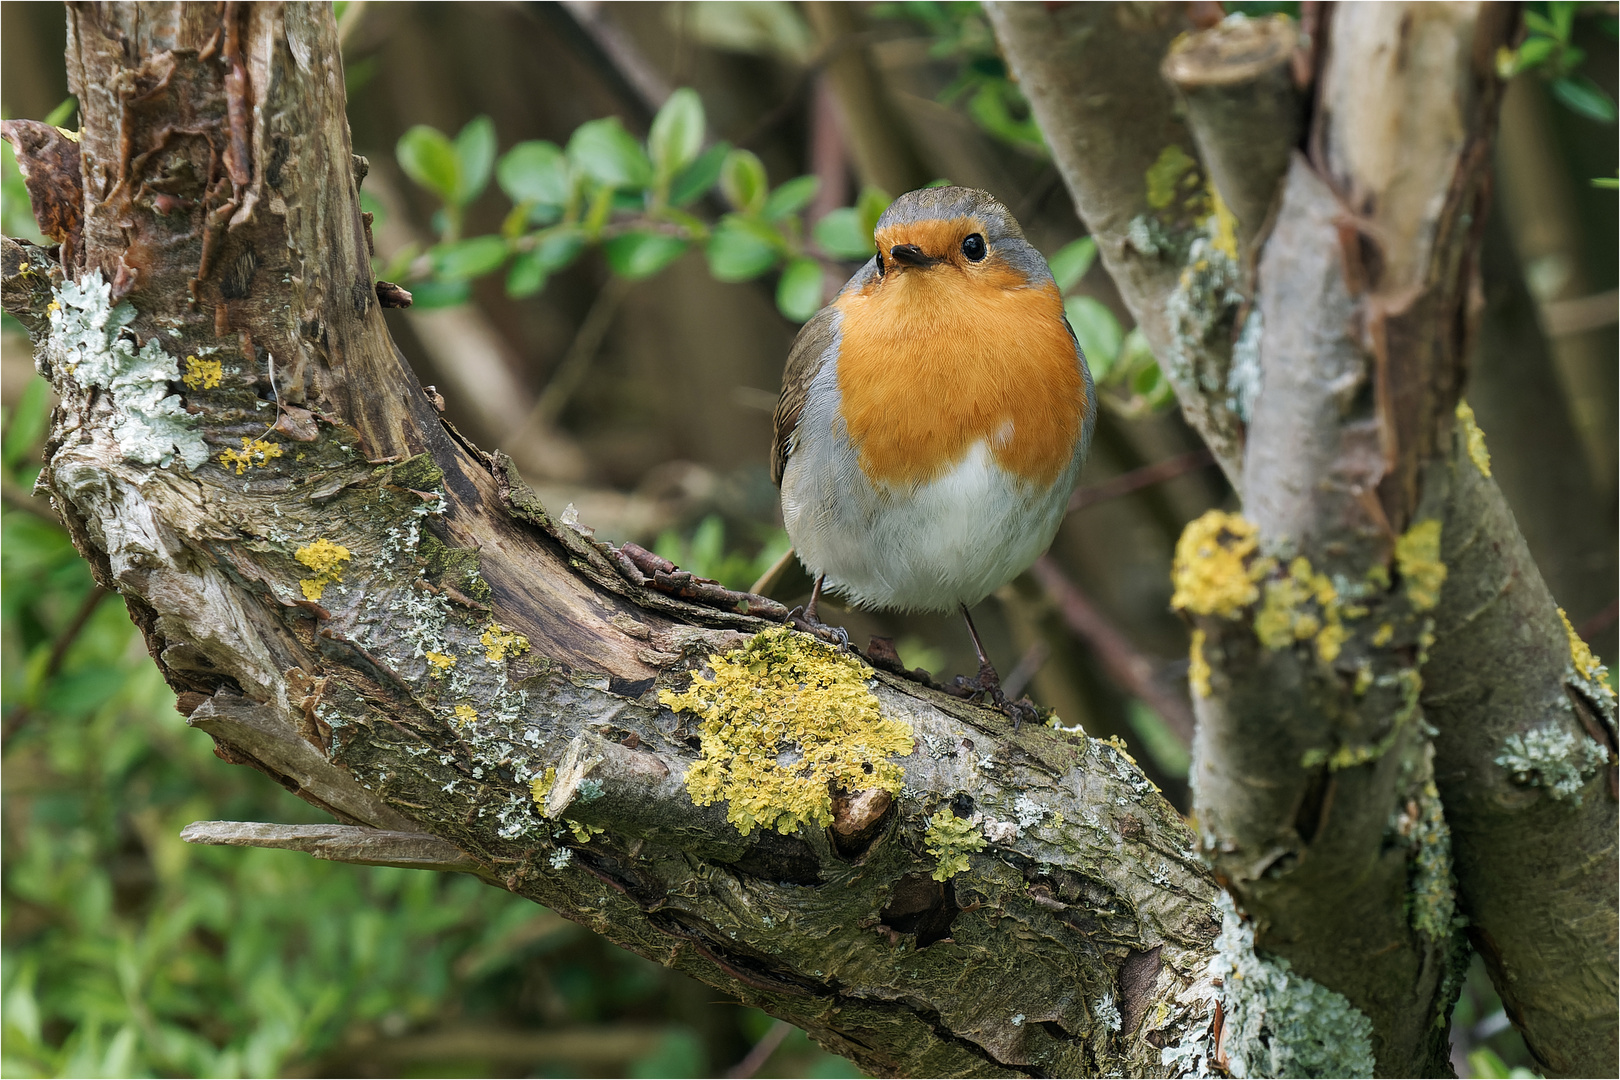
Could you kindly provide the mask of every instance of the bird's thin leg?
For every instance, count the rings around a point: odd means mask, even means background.
[[[988,657],[966,605],[960,605],[960,610],[969,630],[980,664],[977,682],[978,689],[998,708],[1009,715],[1013,721],[1015,732],[1019,730],[1022,722],[1027,716],[1032,719],[1038,718],[1038,713],[1027,700],[1014,703],[1007,700],[1002,689],[999,675]]]
[[[804,609],[804,617],[808,622],[815,623],[820,621],[817,616],[818,603],[825,581],[825,573],[817,575],[811,597]]]

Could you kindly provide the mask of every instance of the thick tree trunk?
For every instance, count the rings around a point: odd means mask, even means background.
[[[1293,116],[1276,64],[1257,65],[1264,92],[1201,99],[1188,132],[1160,75],[1177,7],[998,5],[991,15],[1107,261],[1253,519],[1209,519],[1185,546],[1183,604],[1196,620],[1198,838],[1115,745],[1043,729],[1011,733],[1001,715],[877,671],[760,618],[776,607],[628,557],[542,509],[500,455],[484,455],[442,422],[388,338],[374,292],[328,5],[70,4],[69,67],[85,125],[75,152],[48,128],[13,128],[36,207],[61,233],[62,277],[41,250],[6,243],[4,303],[35,330],[40,363],[61,397],[42,478],[101,583],[121,591],[190,723],[215,737],[221,757],[266,771],[343,823],[317,829],[209,822],[187,831],[194,841],[299,848],[321,857],[472,872],[785,1018],[873,1072],[940,1075],[1441,1074],[1457,952],[1449,829],[1465,912],[1530,1043],[1551,1069],[1613,1069],[1614,802],[1598,767],[1612,748],[1613,703],[1561,630],[1465,423],[1454,423],[1494,85],[1481,68],[1505,29],[1473,9],[1337,9],[1307,158],[1273,153],[1230,196],[1244,219],[1225,218],[1195,163],[1244,127],[1243,103]],[[1391,172],[1372,152],[1394,122],[1421,169]],[[1360,102],[1341,73],[1366,69],[1386,91]],[[1252,922],[1241,919],[1196,855],[1199,844]],[[1551,900],[1533,878],[1555,871],[1571,884]],[[1215,181],[1239,184],[1226,154]]]
[[[1616,1071],[1614,701],[1585,648],[1560,620],[1494,483],[1473,414],[1458,406],[1488,189],[1488,150],[1498,92],[1491,59],[1508,32],[1508,9],[1486,5],[1339,5],[1292,69],[1315,77],[1315,103],[1303,147],[1282,173],[1274,153],[1256,152],[1235,179],[1232,166],[1293,110],[1278,101],[1286,23],[1225,25],[1176,41],[1164,73],[1187,96],[1184,114],[1147,64],[1186,29],[1176,8],[992,4],[992,21],[1105,259],[1171,375],[1188,419],[1206,436],[1244,497],[1244,517],[1208,517],[1188,530],[1178,554],[1178,602],[1194,619],[1193,669],[1199,718],[1193,780],[1205,854],[1256,925],[1256,943],[1345,996],[1371,1019],[1378,1071],[1392,1076],[1445,1070],[1444,1020],[1454,999],[1464,920],[1530,1047],[1552,1073],[1605,1076]],[[1186,159],[1197,145],[1213,182]],[[1214,190],[1241,215],[1225,223]]]

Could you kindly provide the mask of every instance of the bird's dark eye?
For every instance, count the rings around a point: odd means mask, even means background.
[[[885,261],[881,249],[876,256],[876,268],[879,276],[883,276],[885,271]]]
[[[965,238],[961,246],[962,253],[971,261],[977,262],[985,258],[987,251],[985,240],[981,234],[975,233]]]

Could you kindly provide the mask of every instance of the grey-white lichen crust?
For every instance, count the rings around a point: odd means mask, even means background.
[[[1502,753],[1494,759],[1495,763],[1510,772],[1517,783],[1545,788],[1554,799],[1572,799],[1577,806],[1583,801],[1581,789],[1592,774],[1608,762],[1609,750],[1583,734],[1576,734],[1554,723],[1549,723],[1510,735],[1504,741]]]
[[[1220,985],[1217,994],[1224,1017],[1222,1044],[1226,1060],[1217,1064],[1209,1025],[1189,1031],[1180,1044],[1163,1049],[1161,1062],[1177,1075],[1215,1076],[1224,1071],[1234,1077],[1372,1077],[1375,1063],[1371,1047],[1372,1021],[1344,997],[1293,971],[1288,960],[1256,953],[1252,927],[1240,917],[1230,896],[1223,890],[1215,900],[1223,922],[1207,974]]]
[[[110,430],[125,460],[167,468],[176,459],[193,470],[208,460],[209,453],[196,418],[187,413],[179,396],[169,392],[169,385],[181,379],[176,361],[161,348],[155,337],[137,350],[133,332],[127,328],[137,314],[129,303],[113,305],[110,286],[96,269],[77,282],[65,281],[57,290],[49,314],[50,330],[46,353],[54,369],[69,376],[81,389],[99,388],[107,393],[114,411]]]

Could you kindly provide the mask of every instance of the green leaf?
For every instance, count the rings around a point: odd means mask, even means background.
[[[480,116],[469,122],[458,135],[455,141],[455,151],[459,166],[461,183],[458,192],[458,202],[464,205],[476,199],[488,184],[496,153],[496,135],[493,121],[487,116]]]
[[[764,207],[767,195],[767,179],[764,165],[754,153],[742,149],[734,149],[727,155],[721,170],[720,180],[721,190],[730,204],[738,211],[744,213],[757,213]]]
[[[1529,69],[1539,65],[1548,59],[1558,48],[1558,44],[1551,38],[1538,36],[1529,38],[1518,48],[1513,66],[1515,72]]]
[[[1052,273],[1060,293],[1067,293],[1087,274],[1095,259],[1097,251],[1094,239],[1088,235],[1072,242],[1053,254],[1048,261]]]
[[[821,267],[815,260],[805,257],[799,257],[791,260],[784,269],[779,280],[776,296],[777,306],[784,316],[797,322],[804,322],[811,318],[822,305],[823,289],[823,275]]]
[[[461,188],[461,168],[456,151],[447,137],[436,129],[426,125],[416,125],[409,129],[400,139],[396,147],[396,157],[402,169],[410,179],[449,202],[455,201]]]
[[[422,310],[455,306],[465,302],[470,298],[471,288],[467,281],[422,281],[412,283],[413,309]]]
[[[77,98],[71,95],[50,111],[43,120],[44,123],[55,127],[63,127],[76,111],[78,106]]]
[[[1552,95],[1574,112],[1600,123],[1614,123],[1617,115],[1615,101],[1586,75],[1573,75],[1555,80],[1551,85]]]
[[[543,269],[548,273],[554,273],[570,264],[578,255],[585,245],[585,236],[581,227],[570,225],[559,225],[535,234],[533,252]]]
[[[521,298],[533,295],[542,290],[548,277],[547,270],[538,257],[536,251],[519,252],[514,258],[508,273],[506,283],[506,293],[513,298]]]
[[[490,273],[501,266],[508,254],[508,244],[498,236],[482,236],[438,245],[431,252],[436,278],[443,281],[463,281]]]
[[[860,193],[855,207],[859,215],[862,229],[867,236],[872,236],[883,213],[892,202],[892,198],[883,190],[873,186],[866,186]]]
[[[694,161],[700,152],[706,125],[705,112],[699,95],[692,89],[683,87],[674,91],[654,119],[649,134],[648,149],[659,178],[671,178]]]
[[[731,149],[730,144],[721,142],[704,152],[672,181],[669,194],[669,203],[677,207],[689,204],[710,190],[719,179],[725,160]]]
[[[750,280],[767,271],[777,263],[780,254],[778,238],[768,229],[735,215],[728,215],[720,221],[711,234],[706,251],[712,275],[720,281],[731,282]]]
[[[50,409],[50,385],[41,377],[35,375],[30,378],[7,423],[0,456],[6,468],[13,469],[39,445],[47,425]]]
[[[663,233],[634,231],[617,236],[604,243],[604,253],[611,268],[618,275],[633,280],[639,280],[656,274],[684,253],[688,246],[686,240]]]
[[[1077,296],[1065,300],[1065,312],[1076,338],[1090,363],[1094,366],[1094,376],[1097,369],[1106,371],[1117,357],[1124,334],[1119,322],[1108,308],[1096,299],[1088,296]]]
[[[848,260],[868,258],[876,252],[872,231],[864,228],[858,211],[854,208],[847,207],[831,211],[814,225],[812,233],[821,250],[833,258]]]
[[[536,139],[529,142],[521,142],[501,156],[501,163],[495,167],[495,175],[507,197],[516,203],[527,202],[548,206],[566,206],[571,183],[568,173],[568,160],[557,146],[542,139]]]
[[[1556,36],[1562,41],[1567,42],[1570,38],[1577,5],[1571,0],[1551,0],[1548,5],[1548,9],[1556,29]]]
[[[1526,28],[1534,33],[1543,35],[1555,39],[1559,37],[1559,32],[1555,24],[1544,16],[1533,10],[1524,10],[1523,17]]]
[[[568,159],[578,170],[605,187],[616,188],[643,188],[652,183],[653,169],[646,152],[630,133],[620,124],[618,116],[608,116],[579,125],[568,141]]]
[[[1596,188],[1610,190],[1620,190],[1620,177],[1599,177],[1591,179],[1591,185]]]
[[[765,221],[778,221],[805,208],[816,195],[821,186],[821,178],[813,176],[799,176],[778,187],[765,202]]]

